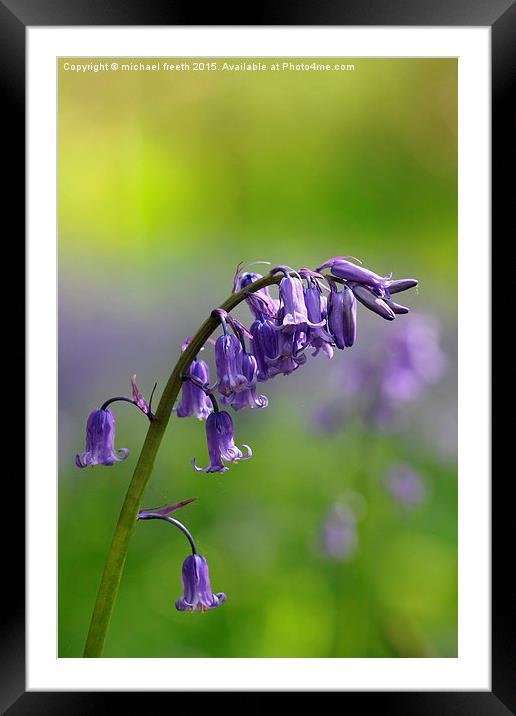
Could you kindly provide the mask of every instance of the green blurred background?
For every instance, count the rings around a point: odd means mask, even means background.
[[[86,415],[110,396],[128,394],[133,372],[146,395],[158,380],[158,396],[178,356],[181,343],[229,293],[236,263],[260,260],[312,268],[333,255],[354,255],[377,273],[420,278],[420,289],[405,298],[414,314],[432,315],[439,323],[448,368],[440,381],[405,409],[386,431],[352,417],[325,431],[314,417],[339,396],[350,360],[360,364],[395,327],[359,307],[358,344],[328,360],[319,355],[293,374],[260,386],[269,399],[269,408],[234,414],[237,444],[250,443],[255,455],[220,476],[195,475],[189,463],[207,464],[204,427],[198,420],[172,418],[145,497],[145,507],[199,497],[177,516],[188,525],[209,561],[213,590],[227,592],[227,604],[204,615],[176,613],[174,602],[181,594],[180,569],[189,549],[181,534],[158,522],[137,524],[105,650],[106,657],[452,657],[457,655],[456,306],[457,273],[457,62],[452,59],[354,59],[355,72],[65,72],[61,59],[58,72],[59,309],[59,657],[80,657],[110,538],[147,428],[145,419],[129,405],[117,404],[117,447],[129,447],[131,457],[116,466],[77,470],[73,456],[83,450]],[[321,548],[321,527],[335,502],[357,504],[356,547],[343,559],[330,559]],[[426,500],[412,509],[401,507],[386,489],[384,477],[391,464],[410,463],[423,478]],[[211,347],[202,356],[213,365]],[[245,306],[236,314],[249,322]],[[403,315],[394,324],[403,331]]]

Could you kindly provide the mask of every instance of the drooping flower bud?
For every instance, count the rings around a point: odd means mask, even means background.
[[[395,319],[395,314],[392,308],[390,308],[384,300],[376,295],[366,287],[358,284],[350,284],[353,292],[357,299],[365,306],[385,319],[390,321]]]
[[[340,349],[347,347],[351,347],[354,343],[356,338],[356,301],[352,291],[347,286],[343,286],[342,291],[339,291],[334,283],[332,282],[328,308],[328,324],[329,330],[335,341],[336,346]]]
[[[360,284],[373,287],[381,291],[385,290],[387,284],[390,278],[382,277],[375,273],[351,262],[342,257],[334,257],[318,267],[317,272],[324,268],[330,268],[332,274],[337,277]]]

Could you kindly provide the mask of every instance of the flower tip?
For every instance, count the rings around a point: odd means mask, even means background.
[[[253,455],[253,453],[251,447],[245,444],[244,444],[241,446],[247,450],[247,454],[242,456],[240,459],[248,459],[252,457]]]

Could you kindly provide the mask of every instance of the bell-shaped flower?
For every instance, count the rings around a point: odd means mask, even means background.
[[[291,333],[300,330],[306,331],[308,327],[316,328],[324,326],[324,320],[319,320],[316,324],[309,319],[306,307],[302,281],[298,278],[287,275],[280,281],[279,288],[280,296],[282,304],[279,314],[280,323],[278,327],[282,332]]]
[[[223,462],[233,462],[243,459],[249,459],[252,455],[251,447],[244,445],[242,446],[248,450],[246,456],[242,452],[234,443],[234,430],[232,418],[226,411],[212,412],[206,422],[206,430],[208,450],[210,460],[210,464],[203,468],[197,467],[195,463],[195,457],[192,461],[192,465],[197,472],[226,472],[228,468]]]
[[[257,380],[260,382],[265,382],[271,377],[270,372],[269,359],[274,359],[278,354],[278,333],[275,329],[273,322],[263,317],[261,317],[253,322],[250,329],[253,339],[251,343],[252,347],[252,351],[257,363]]]
[[[175,410],[178,417],[180,418],[193,416],[201,420],[206,419],[212,411],[212,404],[209,398],[202,389],[189,380],[183,380],[182,393],[180,402]],[[196,358],[190,365],[187,375],[191,376],[196,379],[201,383],[205,385],[209,384],[209,368],[205,361]]]
[[[225,602],[227,598],[225,594],[221,592],[216,594],[212,593],[208,565],[205,557],[195,554],[187,557],[184,561],[182,568],[183,595],[176,602],[176,609],[179,611],[199,611],[203,612],[206,610],[216,608]]]
[[[300,329],[295,332],[278,332],[278,350],[276,355],[273,359],[266,357],[265,361],[268,365],[268,372],[270,378],[274,377],[279,374],[288,375],[305,363],[307,359],[304,350],[308,345],[306,333]]]
[[[247,387],[247,381],[242,372],[242,357],[243,349],[241,343],[237,337],[233,335],[222,335],[217,338],[215,346],[215,358],[217,374],[217,381],[215,388],[223,397],[232,400],[234,394]]]
[[[247,381],[247,387],[234,395],[233,399],[230,404],[237,411],[245,407],[256,408],[265,408],[268,404],[268,398],[264,395],[257,395],[256,390],[258,369],[256,357],[244,351],[242,354],[242,365],[241,363],[242,373]],[[226,399],[222,397],[221,402],[225,403]]]
[[[125,460],[128,456],[129,450],[122,448],[117,450],[114,446],[115,434],[115,418],[112,412],[108,409],[104,410],[100,409],[92,412],[88,417],[86,431],[86,442],[85,451],[81,454],[76,455],[75,462],[76,466],[80,468],[96,465],[103,465],[110,466],[117,462]]]

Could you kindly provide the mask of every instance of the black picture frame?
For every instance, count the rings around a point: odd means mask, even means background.
[[[4,123],[4,174],[8,180],[3,193],[3,216],[16,216],[17,226],[9,243],[13,251],[23,246],[25,203],[25,49],[27,27],[90,25],[321,25],[490,26],[492,34],[492,236],[501,242],[502,231],[513,224],[508,218],[514,198],[514,181],[507,181],[514,120],[510,99],[516,85],[516,0],[412,0],[402,3],[396,0],[350,0],[320,0],[316,3],[303,2],[231,7],[215,4],[202,10],[203,23],[199,23],[200,6],[175,3],[169,0],[0,0],[0,89]],[[509,493],[513,475],[504,470],[492,483],[492,690],[463,692],[344,692],[339,695],[346,709],[357,697],[374,707],[398,714],[494,716],[516,713],[516,590],[510,584],[511,562],[509,548],[513,534],[509,510],[512,506]],[[4,475],[4,507],[17,505],[16,522],[8,529],[9,539],[4,541],[2,632],[0,643],[0,709],[11,716],[26,714],[96,714],[112,707],[114,698],[130,695],[132,708],[151,708],[148,695],[125,693],[25,691],[25,600],[24,545],[20,506],[24,504],[24,486],[20,476],[9,467],[9,479]],[[15,421],[21,418],[10,414],[11,430],[16,431]],[[479,274],[488,275],[489,267],[482,267]],[[488,339],[480,326],[478,336]],[[16,404],[21,403],[18,389]],[[24,345],[22,336],[16,345]],[[175,697],[168,694],[172,706]]]

